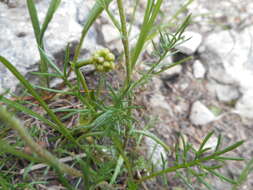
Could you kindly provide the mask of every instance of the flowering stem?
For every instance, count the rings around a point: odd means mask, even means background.
[[[121,23],[122,41],[124,47],[125,59],[126,64],[127,76],[126,84],[128,85],[130,84],[131,76],[131,70],[130,57],[129,44],[127,28],[126,23],[126,18],[124,9],[122,0],[117,0],[118,7],[120,16]]]

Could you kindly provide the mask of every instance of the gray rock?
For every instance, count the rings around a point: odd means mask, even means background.
[[[29,71],[37,69],[36,63],[40,60],[34,35],[28,12],[25,6],[9,9],[6,4],[0,3],[0,54],[5,57],[25,76]],[[78,6],[81,4],[87,5],[86,0],[73,0],[75,1],[62,0],[60,5],[45,34],[45,44],[46,52],[51,56],[63,51],[65,48],[68,42],[73,43],[78,41],[81,35],[82,27],[79,23],[77,17],[78,11]],[[8,71],[6,69],[0,68],[1,73],[0,80],[0,88],[10,88],[13,90],[18,83],[14,76]],[[86,49],[91,51],[95,49],[96,43],[96,33],[93,27],[86,38],[82,50]],[[40,21],[44,19],[50,0],[46,0],[44,1],[40,1],[36,4]],[[82,11],[85,13],[87,9]]]
[[[238,85],[242,94],[242,98],[237,101],[236,110],[242,117],[253,118],[252,109],[253,111],[253,106],[251,98],[253,97],[253,83],[252,85],[253,77],[253,55],[251,50],[252,46],[253,27],[249,27],[240,32],[237,32],[232,30],[228,31],[228,30],[217,33],[212,34],[205,40],[205,44],[207,51],[201,55],[203,59],[208,57],[209,57],[209,61],[206,59],[205,60],[209,68],[209,77],[214,79],[221,83],[226,84],[234,84]]]
[[[173,114],[172,108],[171,107],[166,101],[165,97],[161,94],[160,93],[158,90],[156,93],[151,96],[150,101],[150,105],[149,105],[152,110],[153,110],[153,113],[157,113],[160,117],[165,117],[172,116]]]
[[[227,102],[227,103],[237,99],[239,98],[240,94],[237,88],[233,86],[226,85],[222,85],[218,84],[216,86],[216,94],[219,101],[223,102]]]
[[[107,44],[112,42],[116,42],[115,41],[120,39],[120,35],[116,28],[110,24],[106,24],[102,26],[102,31],[104,38],[106,44],[107,42]]]
[[[181,52],[187,55],[191,55],[195,53],[199,47],[202,41],[202,35],[199,33],[198,33],[191,31],[187,31],[184,33],[185,39],[186,41],[175,48],[177,49]]]
[[[205,76],[206,70],[202,63],[198,60],[196,60],[193,65],[193,74],[195,78],[200,79],[204,78]]]
[[[205,125],[215,120],[216,118],[214,114],[204,105],[201,102],[197,101],[194,103],[193,104],[191,109],[190,118],[191,122],[195,125]]]

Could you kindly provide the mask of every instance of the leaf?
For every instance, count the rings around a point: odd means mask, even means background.
[[[116,179],[119,174],[121,170],[121,168],[124,162],[124,158],[123,160],[122,156],[119,156],[116,167],[114,171],[114,173],[110,181],[110,184],[114,184]]]
[[[60,78],[62,77],[58,74],[54,73],[50,73],[36,72],[30,72],[30,74],[41,76],[54,77]]]
[[[59,5],[61,1],[62,0],[51,0],[49,7],[47,11],[47,13],[43,24],[42,25],[42,26],[39,39],[39,44],[42,44],[43,37],[46,30],[48,26],[48,25],[53,17],[54,14],[59,6]]]
[[[35,0],[27,0],[27,5],[29,13],[31,19],[34,32],[36,40],[38,45],[40,44],[40,32],[41,34],[40,26],[38,18],[38,16],[34,1]]]
[[[52,67],[59,75],[63,77],[63,73],[62,72],[50,59],[46,54],[44,50],[41,48],[39,48],[40,53],[41,55],[41,59],[46,63]]]

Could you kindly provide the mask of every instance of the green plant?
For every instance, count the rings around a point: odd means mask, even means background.
[[[150,138],[162,147],[169,153],[172,149],[144,127],[137,127],[139,123],[136,119],[133,111],[142,108],[134,104],[135,90],[153,77],[176,65],[191,59],[190,57],[175,63],[164,65],[160,64],[165,57],[175,53],[175,47],[186,40],[183,35],[186,28],[190,23],[191,16],[187,16],[181,23],[174,32],[165,32],[166,26],[171,26],[175,21],[180,11],[165,25],[159,22],[158,16],[161,10],[163,0],[147,0],[145,12],[141,30],[136,43],[131,50],[128,36],[134,21],[133,17],[129,27],[127,24],[124,5],[122,0],[117,0],[119,15],[119,20],[111,13],[109,5],[113,0],[97,0],[94,5],[84,25],[80,40],[76,48],[73,58],[71,58],[69,45],[66,49],[63,68],[58,67],[47,55],[43,46],[43,36],[57,8],[60,4],[60,0],[52,0],[49,7],[45,20],[40,27],[34,0],[27,0],[28,7],[41,59],[39,72],[34,73],[43,79],[41,85],[35,85],[26,80],[10,62],[0,55],[0,61],[20,82],[24,87],[27,95],[36,100],[35,104],[30,101],[24,101],[30,105],[25,106],[23,99],[15,101],[7,98],[3,95],[0,96],[0,101],[6,105],[7,109],[0,105],[0,121],[5,124],[4,130],[0,135],[0,145],[1,149],[0,156],[5,157],[9,153],[19,158],[29,160],[32,164],[23,175],[27,176],[34,163],[45,163],[53,169],[58,176],[58,180],[69,189],[118,189],[124,187],[128,189],[139,189],[140,184],[145,187],[145,181],[162,175],[166,179],[165,173],[175,172],[184,179],[181,169],[185,169],[189,173],[210,188],[202,177],[211,174],[231,183],[236,183],[215,171],[223,165],[205,166],[208,161],[242,160],[238,158],[223,157],[222,155],[240,146],[243,142],[241,141],[223,149],[220,148],[221,142],[221,137],[217,144],[216,150],[211,153],[204,146],[213,133],[208,134],[198,150],[183,141],[183,150],[179,150],[178,143],[175,148],[175,166],[167,167],[163,158],[164,168],[160,171],[156,171],[149,165],[150,161],[141,157],[138,149],[143,136]],[[87,33],[92,25],[104,9],[120,33],[123,47],[125,77],[124,82],[117,88],[106,81],[108,72],[115,69],[115,62],[119,62],[110,51],[106,49],[95,52],[87,60],[79,60],[80,51]],[[50,142],[58,142],[54,155],[38,144],[36,137],[31,138],[29,125],[23,125],[8,112],[11,109],[22,112],[43,124],[54,137],[50,138]],[[57,97],[75,97],[80,105],[76,107],[51,107],[45,100],[44,95],[53,94]],[[154,61],[148,71],[140,72],[136,66],[141,63],[141,55],[147,43],[153,43],[154,49]],[[100,78],[98,86],[90,90],[85,76],[81,71],[81,67],[93,63]],[[11,129],[17,131],[21,142],[24,141],[33,153],[29,154],[16,149],[16,144],[10,144],[8,134]],[[8,177],[9,173],[4,162],[0,164],[4,171],[0,176],[0,184],[3,189],[15,188]],[[65,88],[55,89],[49,86],[50,78],[60,78]],[[71,167],[56,157],[71,157]],[[68,128],[67,121],[77,115],[79,120]],[[45,113],[41,115],[35,111],[36,106],[44,109]],[[151,40],[159,33],[161,42],[156,43]],[[70,72],[77,74],[74,82],[69,79]],[[132,76],[139,72],[139,78],[134,81]],[[135,15],[139,1],[136,1],[133,15]],[[73,177],[77,178],[74,184],[69,180]],[[47,71],[50,66],[53,72]],[[186,2],[187,6],[192,0]],[[39,94],[35,89],[40,89]],[[51,102],[57,100],[51,98]],[[144,171],[141,175],[140,170]],[[194,157],[190,158],[193,153]],[[24,188],[28,187],[27,183]],[[42,131],[45,129],[37,129]]]

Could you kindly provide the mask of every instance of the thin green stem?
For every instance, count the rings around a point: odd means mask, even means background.
[[[125,13],[122,0],[117,0],[117,3],[119,11],[121,23],[122,41],[124,47],[125,59],[127,74],[126,86],[130,84],[131,76],[131,66],[130,59],[129,42],[127,29],[126,18]]]

